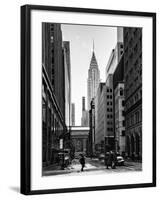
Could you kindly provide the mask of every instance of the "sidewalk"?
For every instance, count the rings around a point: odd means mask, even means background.
[[[78,160],[73,160],[71,165],[67,166],[69,167],[64,168],[64,170],[61,169],[61,166],[50,166],[43,171],[43,176],[54,175],[66,174],[70,173],[77,172],[77,173],[81,171],[81,166]],[[84,170],[85,171],[92,171],[105,169],[105,166],[98,168],[95,166],[89,163],[86,163]]]
[[[142,165],[142,162],[138,160],[132,161],[134,160],[128,159],[125,160],[125,165],[128,166],[134,166],[135,164],[138,165]]]

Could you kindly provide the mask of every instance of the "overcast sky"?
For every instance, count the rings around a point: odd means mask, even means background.
[[[94,41],[94,49],[98,65],[100,71],[100,75],[101,81],[105,81],[105,70],[110,54],[112,50],[116,45],[117,37],[117,27],[92,26],[80,25],[73,25],[63,24],[62,29],[63,41],[70,41],[70,46],[71,68],[71,100],[75,105],[75,125],[81,125],[82,107],[82,96],[85,96],[86,100],[86,109],[87,107],[87,83],[88,71],[92,55],[93,45],[93,39]]]

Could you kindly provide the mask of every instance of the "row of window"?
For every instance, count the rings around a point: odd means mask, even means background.
[[[132,116],[127,117],[126,122],[126,126],[128,127],[136,124],[142,121],[142,110],[140,111],[138,111],[131,115]]]
[[[136,54],[135,52],[133,53],[132,51],[130,55],[128,60],[127,58],[124,65],[125,67],[125,71],[127,71],[129,67],[130,68],[133,66],[135,70],[136,70],[138,66],[142,63],[142,53],[139,53],[141,54],[137,57],[136,55],[136,58],[135,58],[133,63],[132,64],[134,65],[132,65],[128,63],[133,61],[133,56],[134,54],[134,58]],[[132,72],[130,72],[132,71],[129,71],[129,75],[132,75],[133,70]]]
[[[107,125],[113,125],[113,122],[111,121],[107,121]]]
[[[112,95],[107,95],[107,99],[112,99]]]
[[[113,91],[111,90],[113,89],[109,88],[111,89],[107,88],[107,91],[108,93]]]
[[[108,127],[107,130],[108,131],[113,131],[113,128]]]
[[[141,83],[137,78],[136,76],[134,83],[130,83],[128,87],[127,86],[125,91],[126,93],[125,94],[126,98],[131,94],[135,92],[133,91],[137,91],[136,90],[140,85]],[[138,94],[139,98],[138,98],[139,100],[142,96],[142,90],[141,89],[138,93],[140,94]],[[135,102],[136,104],[135,97],[131,97],[135,99],[131,101],[133,101],[134,102],[130,104],[133,105]],[[142,73],[141,71],[140,73]]]
[[[108,114],[107,116],[108,120],[109,118],[112,119],[113,117],[113,115],[112,114]]]
[[[125,27],[124,32],[124,41],[127,42],[128,42],[128,39],[131,34],[134,39],[138,37],[141,30],[141,28],[128,28],[126,29]]]
[[[135,93],[134,96],[131,97],[129,101],[127,101],[126,105],[126,109],[128,109],[132,106],[138,101],[142,98],[142,89],[141,89]],[[128,90],[129,90],[129,89],[128,88]]]
[[[112,105],[112,101],[107,101],[107,105]]]
[[[112,112],[112,108],[107,108],[107,112]]]

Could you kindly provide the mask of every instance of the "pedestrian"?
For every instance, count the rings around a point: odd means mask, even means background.
[[[115,152],[112,152],[112,169],[115,169],[116,167],[117,157]]]
[[[112,163],[113,159],[112,151],[108,151],[110,152],[107,152],[106,159],[106,168],[109,169],[109,166],[112,167]]]
[[[81,171],[83,171],[83,169],[85,166],[85,159],[83,154],[79,155],[82,157],[79,159],[79,161],[81,165]]]
[[[105,161],[106,169],[110,169],[108,168],[109,166],[109,159],[110,153],[108,152],[106,152],[105,157]]]

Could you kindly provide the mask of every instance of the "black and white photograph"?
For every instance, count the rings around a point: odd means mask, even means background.
[[[0,11],[1,19],[0,45],[1,51],[1,80],[1,104],[1,135],[0,146],[1,150],[0,179],[0,200],[7,200],[103,200],[147,200],[151,199],[158,200],[160,195],[160,158],[158,154],[160,147],[159,143],[160,139],[160,89],[160,67],[157,67],[157,60],[160,65],[160,41],[158,37],[160,33],[160,27],[157,19],[160,15],[159,0],[145,1],[114,0],[110,1],[102,0],[97,1],[89,0],[62,0],[46,1],[42,0],[16,1],[6,0],[1,3]]]
[[[133,172],[143,170],[142,153],[142,144],[143,146],[142,133],[143,120],[142,113],[142,72],[143,68],[142,49],[142,28],[128,27],[120,27],[98,26],[69,24],[51,23],[43,22],[42,25],[42,148],[43,165],[42,172],[43,176],[57,175],[62,176],[99,174]]]
[[[22,131],[21,140],[21,190],[23,194],[35,194],[88,191],[131,188],[136,187],[154,187],[156,180],[156,138],[155,79],[155,14],[151,13],[119,11],[62,7],[27,5],[22,7],[22,23],[21,42],[22,51],[21,74],[22,79],[21,114]]]

